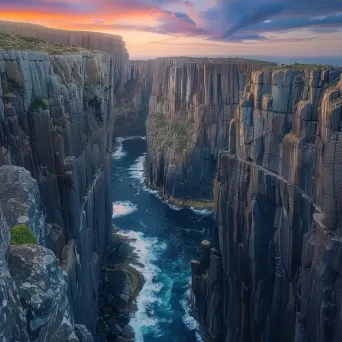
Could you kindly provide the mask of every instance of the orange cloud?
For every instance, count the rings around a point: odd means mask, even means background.
[[[35,23],[54,28],[74,30],[84,30],[119,34],[123,36],[131,56],[143,55],[147,51],[151,56],[192,54],[203,55],[214,55],[232,54],[246,50],[246,54],[262,52],[272,43],[275,50],[276,42],[282,38],[278,28],[286,28],[290,32],[290,36],[283,39],[283,44],[276,49],[280,55],[282,49],[295,52],[301,42],[306,41],[306,51],[311,53],[324,51],[336,53],[342,51],[334,41],[332,44],[333,33],[340,34],[342,27],[342,16],[336,15],[321,19],[312,19],[310,13],[310,18],[305,21],[305,13],[299,18],[294,18],[296,11],[291,12],[292,17],[285,16],[272,16],[273,11],[269,11],[269,20],[263,20],[265,13],[264,7],[269,1],[259,0],[184,0],[0,0],[1,4],[0,13],[0,19],[7,20]],[[316,32],[313,33],[313,27],[305,36],[300,36],[304,29],[297,32],[291,31],[291,27],[304,28],[308,20],[316,25]],[[324,7],[327,13],[328,7],[325,0],[315,0],[315,6],[311,6],[311,0],[302,0],[316,11]],[[319,30],[319,26],[328,21],[335,29],[331,34],[327,31]],[[151,42],[162,41],[171,36],[179,39],[179,44],[167,43],[156,44]],[[285,8],[291,4],[291,8],[300,3],[287,0],[278,1]],[[335,9],[342,8],[341,1],[329,2],[333,4]],[[318,36],[318,30],[320,36],[326,37],[325,43]],[[259,44],[245,44],[252,41]],[[274,36],[269,36],[273,32]],[[254,7],[249,5],[253,3]]]

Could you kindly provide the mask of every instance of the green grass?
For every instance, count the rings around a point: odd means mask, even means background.
[[[66,121],[65,117],[62,117],[58,118],[51,118],[51,131],[56,133],[60,135],[63,135],[64,130],[66,127]]]
[[[300,70],[298,71],[305,70],[315,70],[319,71],[334,70],[341,70],[342,68],[340,67],[335,67],[331,65],[319,64],[307,64],[296,63],[292,64],[282,64],[271,66],[265,69],[276,70],[286,70],[284,69],[293,70]]]
[[[185,116],[178,120],[166,119],[162,113],[153,113],[155,114],[150,114],[147,120],[148,131],[153,140],[153,146],[156,148],[163,148],[172,149],[176,154],[180,154],[186,149],[188,144],[191,140],[192,133],[193,127],[193,122]]]
[[[23,36],[13,33],[5,31],[0,31],[0,50],[10,50],[29,51],[33,51],[44,52],[53,55],[59,55],[77,53],[81,51],[85,51],[85,49],[71,45],[53,44],[37,38],[31,37]]]
[[[32,244],[37,245],[37,239],[29,228],[25,224],[21,224],[9,229],[9,231],[11,235],[11,245],[15,245]]]
[[[32,111],[40,109],[43,110],[47,110],[49,107],[45,100],[37,96],[31,104],[30,109]]]

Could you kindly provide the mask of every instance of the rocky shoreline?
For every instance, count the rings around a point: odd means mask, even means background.
[[[181,198],[169,197],[164,195],[163,189],[159,187],[155,187],[149,184],[145,181],[144,184],[146,187],[152,191],[156,191],[157,197],[164,201],[167,201],[169,204],[177,206],[189,208],[195,210],[208,210],[213,211],[214,209],[214,202],[210,200],[189,200]]]
[[[135,301],[141,290],[144,283],[143,275],[134,268],[134,265],[144,267],[138,262],[138,258],[134,251],[134,248],[130,245],[131,239],[119,234],[118,228],[113,226],[112,240],[109,246],[104,264],[101,270],[99,285],[99,317],[97,331],[96,341],[108,341],[119,342],[134,341],[134,332],[129,323],[132,314],[137,310]]]

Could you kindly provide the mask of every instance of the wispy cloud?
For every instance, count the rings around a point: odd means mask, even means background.
[[[203,21],[217,37],[225,38],[235,33],[244,29],[255,30],[258,32],[275,31],[286,29],[293,29],[301,27],[309,27],[329,25],[332,26],[341,26],[342,17],[334,14],[342,11],[342,2],[331,0],[234,0],[218,0],[217,5],[207,11],[203,15]],[[317,16],[327,16],[322,19],[313,19]]]
[[[341,31],[342,25],[342,0],[336,0],[195,0],[67,0],[0,0],[0,18],[7,19],[26,19],[32,21],[48,21],[53,25],[60,25],[64,22],[67,28],[103,30],[110,31],[140,31],[173,36],[196,37],[219,42],[254,42],[271,41],[270,35],[286,31],[290,32],[300,29],[306,29],[312,31],[312,37],[300,38],[295,36],[286,39],[290,42],[305,40],[319,39],[318,34],[327,34]],[[204,6],[209,7],[204,11],[198,9]]]

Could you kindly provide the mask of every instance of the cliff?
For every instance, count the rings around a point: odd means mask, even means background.
[[[153,73],[155,61],[150,60],[148,61],[128,61],[124,63],[123,67],[121,85],[116,96],[114,124],[114,136],[145,136],[146,134],[145,122],[149,113],[149,103],[152,89],[153,77]]]
[[[119,90],[121,83],[122,73],[124,70],[124,66],[129,57],[125,44],[121,36],[96,32],[59,30],[45,27],[40,25],[16,22],[4,21],[0,21],[0,30],[3,32],[12,32],[17,34],[22,37],[34,37],[45,41],[54,44],[66,45],[74,47],[81,47],[87,50],[95,50],[105,52],[109,54],[113,57],[113,76],[114,80],[113,87],[114,93]]]
[[[82,51],[72,55],[51,55],[41,52],[19,51],[0,51],[0,167],[0,197],[1,231],[0,235],[1,251],[0,260],[1,272],[0,295],[1,309],[0,336],[8,340],[28,341],[27,335],[33,341],[91,341],[92,337],[84,326],[77,326],[74,322],[85,325],[93,334],[96,330],[99,269],[111,234],[112,205],[111,200],[111,155],[113,123],[113,91],[115,83],[113,57],[106,53]],[[39,246],[9,246],[9,235],[7,229],[24,222],[37,237]]]
[[[323,69],[304,70],[301,66],[286,68],[271,68],[253,73],[229,127],[229,152],[220,152],[214,189],[216,227],[213,231],[212,241],[203,241],[200,261],[192,260],[192,281],[193,297],[197,316],[206,329],[209,341],[283,341],[338,342],[341,337],[342,244],[341,233],[341,150],[342,80],[338,81],[341,70]]]
[[[147,139],[148,145],[147,176],[148,184],[154,187],[162,188],[165,198],[174,197],[189,200],[212,200],[212,190],[216,164],[219,150],[228,146],[228,126],[242,97],[245,86],[251,79],[252,72],[266,65],[266,63],[240,59],[212,59],[177,58],[173,59],[157,59],[153,66],[153,83],[147,123]]]

